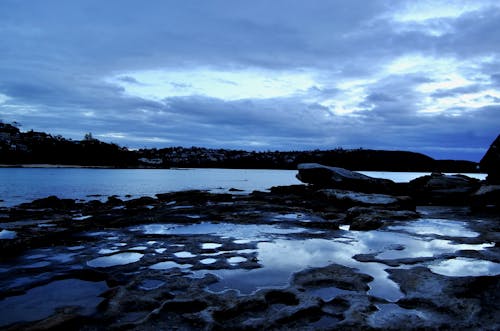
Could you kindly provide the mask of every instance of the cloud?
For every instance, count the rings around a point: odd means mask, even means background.
[[[478,159],[498,133],[500,106],[500,57],[500,6],[494,1],[446,1],[390,2],[385,0],[325,1],[233,1],[187,2],[149,1],[140,5],[134,1],[77,1],[49,0],[40,2],[0,1],[0,116],[3,121],[20,121],[24,126],[78,139],[86,132],[132,147],[176,145],[259,149],[358,148],[409,149],[428,153],[432,156]]]

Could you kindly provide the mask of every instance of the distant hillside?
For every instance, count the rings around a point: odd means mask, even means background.
[[[41,132],[30,131],[22,132],[15,126],[11,124],[0,123],[0,163],[9,165],[24,164],[49,164],[120,167],[128,168],[210,167],[260,169],[296,169],[297,163],[312,162],[355,170],[390,171],[406,171],[477,172],[477,163],[468,161],[442,160],[435,160],[425,155],[413,152],[399,151],[367,150],[363,149],[349,150],[344,149],[282,152],[277,151],[257,152],[237,150],[173,147],[161,149],[143,149],[136,151],[131,151],[126,148],[94,139],[89,132],[80,142]]]

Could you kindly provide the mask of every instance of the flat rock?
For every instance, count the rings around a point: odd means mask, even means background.
[[[500,278],[496,276],[468,277],[449,277],[436,274],[423,267],[417,267],[409,269],[388,269],[389,277],[400,285],[401,290],[406,294],[405,298],[398,301],[398,305],[407,309],[416,309],[423,312],[433,320],[432,328],[457,329],[497,330],[500,326],[500,317],[497,306],[500,290]],[[424,319],[418,322],[422,325],[414,325],[415,328],[428,326],[428,322]]]

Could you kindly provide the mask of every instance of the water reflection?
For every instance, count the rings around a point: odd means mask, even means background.
[[[80,314],[86,315],[94,312],[97,305],[104,299],[97,296],[108,289],[105,282],[93,282],[74,279],[67,279],[65,280],[55,281],[46,285],[33,288],[29,290],[24,294],[19,296],[12,296],[0,301],[0,327],[8,325],[16,322],[27,321],[34,321],[42,319],[52,315],[57,308],[68,306],[78,306]]]
[[[129,252],[123,252],[125,253],[120,253],[108,256],[101,257],[88,261],[87,265],[91,267],[98,267],[102,268],[128,264],[138,262],[145,254]]]
[[[491,276],[500,274],[500,264],[489,261],[472,259],[470,258],[459,257],[447,260],[428,266],[432,272],[443,275],[448,276],[454,277],[475,276]]]
[[[435,235],[457,237],[476,237],[480,234],[469,229],[466,222],[460,221],[451,220],[443,219],[429,219],[425,218],[415,221],[411,222],[407,224],[399,226],[393,226],[389,229],[396,230],[400,230],[421,235]]]
[[[278,225],[259,225],[216,223],[208,222],[188,225],[168,224],[155,224],[142,226],[134,229],[149,234],[174,234],[178,235],[209,234],[227,238],[228,234],[238,242],[258,241],[256,249],[250,249],[247,253],[255,253],[261,268],[249,270],[203,270],[193,271],[194,277],[200,277],[207,273],[212,273],[219,277],[220,281],[210,286],[209,290],[217,292],[233,289],[243,294],[248,294],[262,288],[288,286],[293,273],[309,268],[325,267],[333,263],[354,268],[375,278],[369,285],[369,294],[393,302],[403,297],[398,285],[388,278],[386,269],[390,267],[382,262],[389,260],[439,256],[446,253],[453,253],[459,250],[481,250],[495,245],[491,243],[475,244],[460,244],[450,240],[435,238],[429,234],[444,234],[462,237],[476,237],[476,233],[468,229],[464,222],[456,222],[439,219],[421,219],[413,224],[392,227],[388,230],[362,232],[358,231],[342,231],[327,239],[321,238],[298,239],[282,235],[298,233],[314,234],[305,228],[291,227],[282,227]],[[155,265],[153,269],[165,269],[174,267],[189,268],[190,266],[168,261]],[[381,262],[360,262],[352,257],[359,254],[371,254]],[[231,266],[248,260],[242,256],[232,256],[226,260]],[[214,243],[202,243],[202,248],[218,248],[222,244]],[[176,257],[196,257],[190,252],[178,252]],[[200,263],[207,264],[213,261],[205,259]],[[216,252],[217,256],[223,252]]]
[[[15,231],[5,230],[5,229],[0,231],[0,239],[15,239],[17,235]]]
[[[166,270],[174,268],[177,268],[184,269],[192,267],[192,265],[190,264],[181,264],[171,261],[163,261],[165,262],[160,262],[150,266],[149,268],[151,269],[158,270]]]
[[[302,228],[293,227],[287,228],[271,225],[241,224],[219,223],[204,222],[200,223],[187,225],[171,224],[151,224],[131,229],[137,231],[141,231],[147,234],[166,235],[186,235],[209,234],[224,237],[230,236],[235,238],[242,239],[266,240],[268,235],[277,234],[288,234],[305,232],[306,230]]]

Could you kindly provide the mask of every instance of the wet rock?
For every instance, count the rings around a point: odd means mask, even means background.
[[[394,210],[377,207],[352,207],[347,212],[345,222],[350,225],[350,230],[364,231],[377,229],[391,223],[391,221],[400,220],[409,220],[418,218],[420,216],[417,212],[410,210]]]
[[[440,205],[467,205],[471,194],[478,189],[479,185],[480,185],[479,180],[463,175],[447,175],[439,173],[434,173],[430,175],[420,177],[411,181],[408,186],[410,191],[410,195],[419,203],[423,204]]]
[[[487,152],[481,160],[480,163],[480,169],[488,174],[487,178],[487,182],[491,184],[500,184],[500,134],[494,141],[491,145]]]
[[[354,206],[375,206],[393,209],[415,209],[415,206],[411,198],[407,197],[399,197],[383,194],[365,193],[334,189],[322,189],[317,191],[317,196],[332,202],[336,205],[346,208]]]
[[[30,203],[24,203],[20,205],[21,208],[44,209],[49,208],[51,209],[66,210],[74,208],[76,204],[76,201],[72,199],[61,199],[56,196],[51,196],[35,200]]]
[[[126,207],[129,208],[134,208],[141,207],[153,204],[155,204],[159,201],[154,198],[145,196],[146,197],[142,197],[126,201],[125,202]]]
[[[286,305],[298,305],[300,301],[294,293],[289,291],[273,290],[271,290],[265,294],[265,299],[268,304],[274,304],[278,303]]]
[[[205,191],[199,190],[188,190],[186,191],[165,193],[155,194],[159,201],[164,202],[170,202],[181,203],[189,201],[190,204],[205,204],[210,201],[215,202],[228,202],[233,200],[233,196],[230,194],[216,194]]]
[[[395,183],[391,180],[376,178],[364,175],[360,173],[337,167],[330,167],[314,163],[304,163],[298,165],[298,171],[297,178],[301,181],[308,184],[312,184],[319,187],[328,188],[334,188],[359,192],[374,193],[382,193],[393,192],[396,188]]]
[[[80,328],[78,327],[84,323],[88,323],[91,321],[89,319],[82,316],[79,313],[80,307],[66,307],[58,310],[55,314],[47,318],[37,322],[32,325],[28,326],[20,325],[15,325],[8,330],[23,330],[30,331],[53,330],[75,330]]]
[[[388,269],[391,278],[399,284],[402,291],[406,294],[405,298],[398,301],[399,306],[408,309],[417,309],[432,318],[432,328],[496,330],[500,328],[500,316],[497,310],[497,304],[500,292],[500,277],[496,276],[466,277],[448,277],[432,273],[429,269],[422,267],[416,267],[411,269]],[[415,324],[415,328],[427,326],[424,319],[421,325]]]
[[[326,267],[309,269],[299,272],[293,275],[293,284],[297,286],[309,288],[316,287],[334,286],[340,289],[358,291],[367,291],[369,288],[367,283],[373,280],[372,276],[360,273],[355,269],[335,264],[333,264]]]
[[[312,191],[308,186],[303,184],[298,184],[300,185],[279,186],[274,186],[270,188],[270,192],[274,194],[285,195],[305,196],[310,195]]]
[[[482,185],[471,197],[471,209],[474,211],[478,211],[487,209],[491,208],[496,209],[500,209],[500,185]]]
[[[107,198],[106,204],[114,206],[124,205],[124,201],[120,199],[115,196],[111,196]]]

